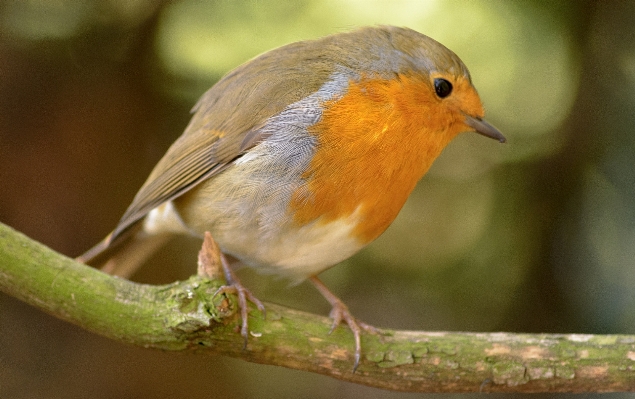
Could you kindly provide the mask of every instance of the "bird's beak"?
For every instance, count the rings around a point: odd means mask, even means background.
[[[496,128],[483,119],[466,115],[465,118],[465,124],[474,129],[474,131],[484,136],[497,140],[501,143],[505,143],[506,139],[500,131]]]

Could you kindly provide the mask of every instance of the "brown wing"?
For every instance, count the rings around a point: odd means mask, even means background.
[[[315,91],[327,80],[332,71],[324,61],[304,58],[310,53],[301,50],[284,52],[278,49],[263,55],[239,67],[224,77],[203,96],[194,108],[194,116],[183,134],[170,148],[154,169],[135,197],[108,240],[112,242],[131,226],[141,219],[151,210],[165,202],[180,196],[202,181],[217,174],[246,151],[265,138],[258,129],[272,116],[280,112],[288,105],[301,99]],[[290,51],[292,46],[305,46],[314,42],[286,46]]]
[[[146,183],[142,186],[111,236],[113,241],[117,236],[146,215],[149,211],[163,203],[179,196],[204,179],[212,176],[222,170],[232,159],[220,159],[214,155],[221,139],[219,132],[196,131],[189,135],[182,136],[175,142],[152,172]],[[234,156],[238,156],[237,151]]]

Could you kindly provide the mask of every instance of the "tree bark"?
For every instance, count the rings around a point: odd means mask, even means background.
[[[199,276],[164,286],[150,286],[112,277],[57,253],[0,223],[0,290],[57,317],[114,340],[149,348],[231,356],[258,363],[270,364],[327,375],[342,380],[397,391],[438,392],[586,392],[635,391],[635,335],[529,334],[436,332],[381,330],[378,335],[365,333],[362,337],[363,358],[356,372],[352,373],[354,350],[352,334],[344,325],[329,333],[331,321],[327,318],[266,303],[266,321],[257,309],[250,308],[248,342],[246,348],[239,331],[241,321],[234,297],[226,294],[214,295],[223,283],[221,276],[199,266]]]

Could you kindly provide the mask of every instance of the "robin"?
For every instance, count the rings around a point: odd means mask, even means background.
[[[333,329],[344,320],[355,336],[355,368],[361,356],[360,333],[373,328],[355,319],[347,308],[317,277],[319,273],[356,253],[383,233],[399,213],[409,194],[447,144],[461,132],[471,131],[505,143],[504,135],[483,119],[484,109],[465,65],[453,52],[431,38],[405,27],[377,26],[290,44],[260,55],[228,73],[202,96],[193,110],[193,117],[186,129],[157,164],[110,236],[77,259],[93,265],[110,258],[107,268],[114,274],[128,275],[166,238],[180,233],[200,237],[210,231],[223,253],[247,265],[297,282],[309,279],[332,305]],[[243,287],[230,268],[228,256],[221,257],[229,288],[238,295],[242,319],[242,335],[247,338],[247,299],[264,312],[263,304]]]

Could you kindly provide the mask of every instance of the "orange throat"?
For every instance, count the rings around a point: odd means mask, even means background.
[[[426,77],[401,75],[391,80],[377,79],[363,79],[359,82],[351,82],[347,92],[342,96],[324,103],[322,119],[309,129],[318,139],[317,149],[311,162],[303,177],[305,185],[292,194],[290,209],[297,224],[304,225],[314,221],[326,223],[350,216],[356,212],[359,218],[352,234],[363,243],[368,243],[378,237],[392,223],[416,184],[428,170],[441,151],[462,130],[462,124],[457,121],[454,113],[434,96]]]

